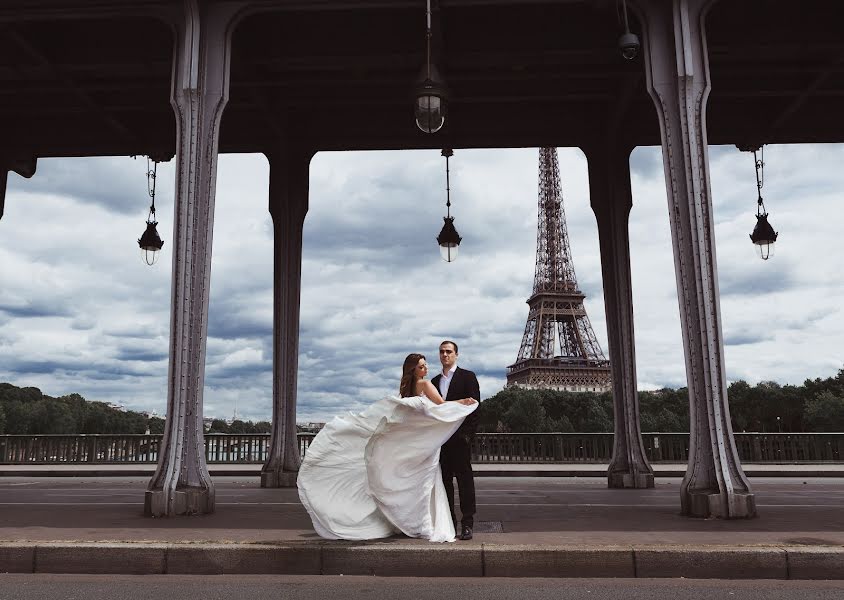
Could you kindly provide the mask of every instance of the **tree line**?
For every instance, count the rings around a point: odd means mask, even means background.
[[[782,385],[775,382],[761,382],[753,387],[744,381],[736,381],[728,387],[728,396],[733,427],[736,432],[844,432],[844,368],[835,377],[807,379],[802,386]],[[612,432],[614,427],[612,393],[566,392],[550,390],[528,390],[520,388],[505,388],[497,394],[483,401],[478,409],[480,417],[478,432]],[[689,400],[687,388],[667,389],[639,392],[641,430],[647,432],[689,432]]]
[[[800,386],[763,382],[753,386],[742,380],[729,385],[728,395],[734,432],[844,432],[844,368],[833,377],[808,379]],[[55,398],[45,395],[36,387],[20,388],[8,383],[0,383],[0,434],[123,434],[164,433],[164,418],[116,408],[103,402],[89,401],[76,393]],[[570,392],[505,388],[495,395],[483,401],[478,409],[480,418],[478,431],[485,432],[612,432],[614,424],[612,393]],[[641,429],[647,432],[687,432],[689,428],[688,388],[666,389],[639,392]],[[271,422],[213,419],[207,432],[241,434],[271,432]]]
[[[142,434],[146,433],[159,434],[164,433],[164,418],[157,416],[151,416],[135,411],[118,409],[103,402],[87,400],[79,394],[72,394],[55,398],[43,394],[40,389],[33,387],[17,387],[8,383],[0,383],[0,434]],[[267,421],[258,422],[235,420],[229,423],[221,419],[213,419],[207,433],[232,433],[236,434],[269,433],[272,425]]]

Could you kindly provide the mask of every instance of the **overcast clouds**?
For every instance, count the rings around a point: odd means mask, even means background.
[[[484,398],[502,389],[506,366],[514,361],[524,328],[535,263],[537,149],[457,150],[451,162],[453,214],[463,240],[457,263],[442,263],[435,242],[445,208],[444,159],[435,151],[320,153],[312,161],[310,210],[305,224],[300,347],[299,421],[323,420],[346,409],[355,409],[395,390],[405,354],[421,350],[435,365],[437,343],[446,336],[460,342],[460,364],[478,372]],[[126,158],[41,160],[31,181],[10,173],[5,213],[0,226],[0,381],[36,386],[53,396],[77,392],[89,399],[120,403],[131,409],[165,412],[173,209],[173,162],[159,166],[157,207],[160,233],[165,242],[162,260],[151,269],[142,263],[136,241],[143,231],[147,205],[144,161]],[[728,378],[800,384],[806,378],[833,376],[844,363],[841,233],[844,145],[767,147],[764,198],[780,237],[773,260],[759,261],[748,238],[755,220],[755,184],[752,156],[730,147],[710,148],[723,324]],[[267,419],[271,407],[272,229],[267,207],[268,165],[263,157],[226,155],[219,160],[205,399],[205,415],[227,417]],[[639,389],[686,385],[660,149],[638,148],[632,158],[634,206],[630,226]],[[560,149],[561,172],[573,259],[592,323],[605,353],[607,349],[596,225],[589,204],[586,163],[578,149]]]

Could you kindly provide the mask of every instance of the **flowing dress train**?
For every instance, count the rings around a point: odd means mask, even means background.
[[[355,540],[383,538],[399,533],[436,542],[454,541],[455,532],[441,476],[439,461],[440,447],[458,428],[465,417],[477,408],[478,404],[467,406],[454,401],[437,405],[423,396],[408,397],[388,396],[359,413],[349,413],[337,417],[323,428],[311,442],[299,471],[297,483],[300,500],[310,515],[316,532],[324,538]]]

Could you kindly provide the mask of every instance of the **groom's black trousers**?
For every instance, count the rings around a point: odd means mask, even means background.
[[[452,520],[455,521],[454,500],[454,486],[453,481],[456,477],[459,491],[461,516],[461,525],[470,527],[474,527],[474,515],[476,511],[476,499],[474,481],[471,460],[471,449],[469,439],[460,433],[456,433],[441,447],[440,462],[443,480],[450,507]]]

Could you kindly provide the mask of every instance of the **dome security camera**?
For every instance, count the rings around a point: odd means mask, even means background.
[[[628,31],[621,35],[618,41],[618,47],[623,58],[627,60],[631,60],[635,59],[640,48],[640,44],[638,36]]]

